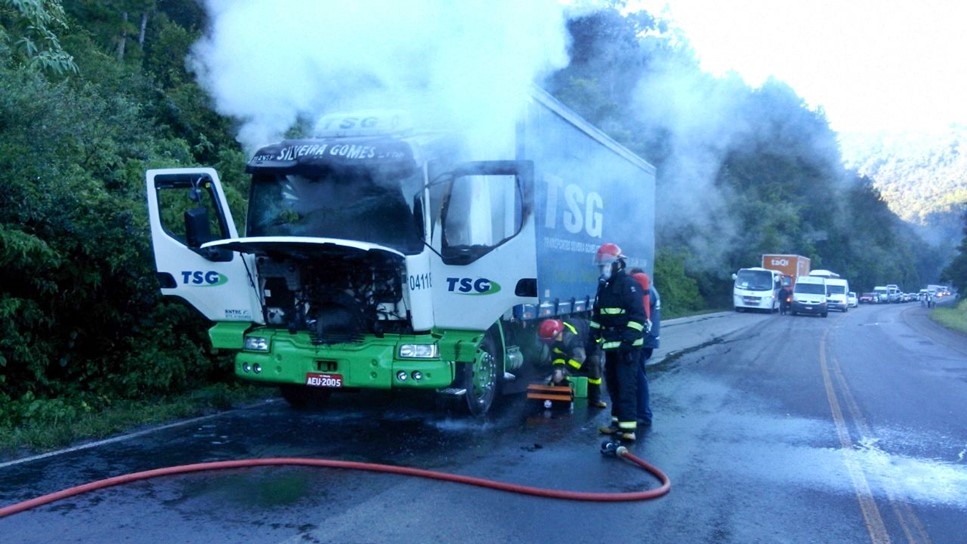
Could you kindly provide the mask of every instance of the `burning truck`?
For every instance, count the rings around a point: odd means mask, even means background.
[[[217,171],[210,168],[151,169],[146,172],[148,208],[157,275],[163,294],[183,298],[213,323],[208,333],[214,348],[237,351],[234,371],[240,379],[279,386],[285,399],[297,407],[344,389],[413,389],[431,391],[451,400],[473,415],[485,415],[503,394],[524,390],[538,359],[534,322],[552,316],[587,315],[593,306],[597,280],[591,257],[602,242],[617,242],[635,265],[650,272],[654,253],[655,169],[536,87],[531,93],[523,119],[485,151],[468,144],[460,131],[423,129],[396,111],[335,114],[322,119],[310,137],[287,140],[260,148],[246,165],[249,187],[244,233],[240,236]]]

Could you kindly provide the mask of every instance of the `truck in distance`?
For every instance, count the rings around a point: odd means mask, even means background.
[[[761,268],[779,271],[783,276],[783,285],[791,289],[793,288],[798,277],[810,274],[810,259],[801,255],[787,254],[762,254]]]
[[[248,162],[249,190],[244,234],[238,232],[217,171],[210,168],[153,169],[146,172],[149,219],[161,293],[183,298],[214,323],[208,333],[214,348],[235,351],[234,372],[239,379],[279,387],[285,399],[298,408],[344,389],[429,391],[474,415],[486,414],[504,392],[523,391],[534,374],[539,352],[535,322],[549,316],[587,315],[593,305],[598,276],[591,259],[601,242],[616,242],[629,257],[628,265],[651,271],[654,253],[655,169],[536,87],[529,97],[523,117],[482,146],[458,127],[427,127],[399,112],[336,113],[321,120],[314,134],[262,147]]]

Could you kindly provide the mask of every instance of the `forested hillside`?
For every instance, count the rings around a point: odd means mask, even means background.
[[[942,134],[877,134],[873,135],[847,134],[842,136],[843,154],[847,166],[870,178],[894,213],[916,226],[919,233],[930,243],[946,250],[952,250],[960,239],[962,213],[967,205],[967,127],[954,126]]]
[[[125,398],[148,398],[186,390],[203,383],[233,380],[228,358],[210,351],[206,323],[192,308],[160,297],[148,236],[143,178],[145,168],[209,164],[221,172],[238,218],[242,216],[245,153],[236,139],[240,119],[222,115],[185,61],[208,27],[207,15],[196,0],[0,0],[0,241],[0,420],[0,425],[15,425],[27,419],[63,418]],[[843,169],[837,141],[821,113],[809,110],[791,88],[776,80],[756,90],[730,79],[715,79],[701,72],[685,45],[645,12],[623,18],[616,9],[604,8],[569,19],[570,64],[537,83],[658,167],[658,251],[654,277],[669,315],[730,305],[730,274],[739,267],[758,264],[761,253],[796,253],[812,257],[814,266],[839,271],[860,290],[891,281],[910,289],[935,280],[945,258],[919,241],[913,230],[888,208],[874,183]],[[315,47],[326,47],[324,37],[316,37]]]

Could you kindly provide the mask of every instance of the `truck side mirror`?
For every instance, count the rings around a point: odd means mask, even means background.
[[[426,231],[424,223],[424,214],[423,201],[420,195],[416,195],[413,200],[413,217],[417,235],[421,241],[425,241],[425,237]]]
[[[184,214],[186,241],[186,245],[210,261],[223,262],[231,261],[233,257],[232,251],[222,248],[201,248],[201,245],[214,239],[211,233],[210,223],[207,211],[204,207],[197,207],[187,210]]]
[[[198,249],[204,243],[212,240],[209,220],[207,210],[202,207],[195,207],[184,212],[184,216],[186,237],[186,244],[193,249]]]

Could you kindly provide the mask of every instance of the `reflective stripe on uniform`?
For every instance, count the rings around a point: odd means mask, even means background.
[[[601,308],[599,312],[603,315],[622,315],[626,313],[626,311],[624,308],[616,307],[609,307],[607,308]]]
[[[628,321],[626,325],[629,328],[639,331],[644,331],[644,325],[641,323],[634,321]]]
[[[567,364],[576,369],[577,369],[581,368],[582,364],[578,361],[574,359],[568,359]]]
[[[562,358],[557,358],[559,359],[555,359],[552,361],[552,365],[557,366],[562,366],[565,364],[565,360]]]
[[[603,379],[599,378],[590,378],[589,376],[588,380],[588,384],[593,385],[601,385]]]
[[[610,350],[618,348],[622,346],[623,342],[619,340],[620,341],[610,341],[602,343],[602,348],[605,350]],[[629,344],[633,347],[642,347],[644,343],[644,337],[639,337]]]

